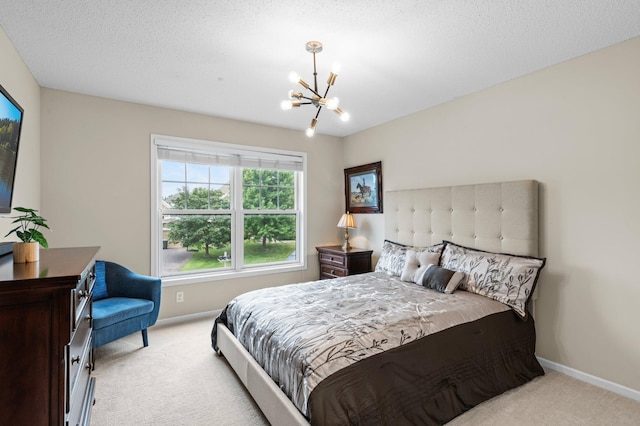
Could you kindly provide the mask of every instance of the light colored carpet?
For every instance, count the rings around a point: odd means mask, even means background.
[[[149,330],[149,347],[143,348],[140,332],[97,349],[95,353],[96,403],[93,408],[91,425],[95,426],[156,425],[225,425],[269,425],[225,360],[214,353],[210,346],[210,334],[213,318],[205,318],[169,325],[156,326]],[[617,425],[640,425],[640,403],[550,370],[546,375],[484,403],[453,420],[447,426],[544,425],[577,425],[584,426]]]

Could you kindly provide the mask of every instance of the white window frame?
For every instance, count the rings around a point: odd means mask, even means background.
[[[297,261],[245,267],[241,269],[225,269],[182,275],[162,277],[163,286],[190,284],[276,273],[283,273],[307,269],[306,258],[307,225],[306,214],[307,201],[306,192],[307,155],[303,152],[290,151],[185,138],[152,134],[150,147],[151,195],[151,275],[161,277],[161,270],[163,213],[160,207],[162,198],[161,171],[159,164],[158,147],[166,146],[201,152],[219,152],[255,155],[268,157],[272,155],[296,156],[302,158],[302,170],[296,181],[298,213],[296,255]],[[239,169],[235,169],[231,181],[234,198],[238,204],[231,222],[237,224],[231,229],[232,246],[235,252],[230,254],[232,259],[241,259],[243,255],[243,241],[237,241],[242,235],[234,230],[243,223],[245,212],[241,207],[242,189],[237,178]],[[291,211],[269,211],[259,212],[269,214],[282,213],[287,214]],[[224,214],[230,213],[225,210],[217,213]],[[246,210],[247,214],[256,212]]]

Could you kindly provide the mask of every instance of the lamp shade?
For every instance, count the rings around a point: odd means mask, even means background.
[[[337,225],[337,227],[344,228],[357,228],[354,216],[348,212],[344,214],[343,214],[340,220]]]

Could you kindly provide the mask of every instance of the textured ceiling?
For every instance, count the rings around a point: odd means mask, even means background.
[[[309,106],[283,112],[278,105],[295,86],[288,81],[288,74],[295,69],[305,80],[312,82],[312,55],[305,51],[306,41],[320,40],[325,50],[318,54],[318,81],[322,92],[333,62],[341,63],[341,72],[329,94],[341,98],[341,107],[349,112],[352,120],[345,124],[331,111],[321,111],[316,132],[341,136],[347,135],[601,48],[640,35],[640,0],[397,0],[331,0],[227,0],[223,1],[127,0],[0,0],[0,24],[41,86],[68,91],[302,130],[306,128],[316,111]]]

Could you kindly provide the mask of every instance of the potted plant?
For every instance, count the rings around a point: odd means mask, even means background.
[[[24,214],[14,217],[13,224],[20,224],[5,235],[6,237],[13,233],[22,241],[14,243],[13,252],[14,263],[37,262],[39,259],[39,245],[48,249],[48,243],[45,237],[40,230],[40,228],[50,229],[46,223],[46,219],[37,214],[37,210],[23,207],[16,207],[13,209]]]

